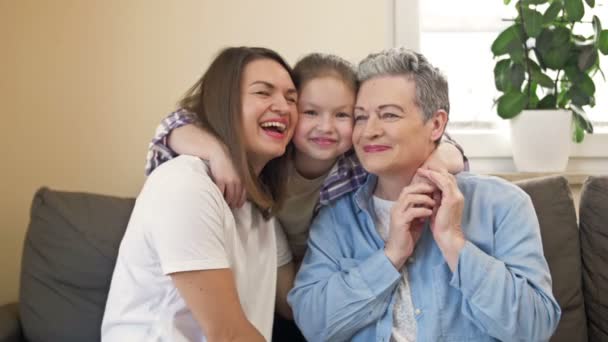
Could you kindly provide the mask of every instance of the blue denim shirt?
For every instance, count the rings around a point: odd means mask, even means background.
[[[457,178],[459,187],[465,198],[462,226],[467,241],[459,256],[456,272],[452,273],[427,226],[406,265],[417,324],[417,341],[547,341],[556,328],[561,314],[560,308],[552,294],[551,279],[547,263],[544,257],[538,221],[529,196],[517,187],[500,179],[462,173]],[[371,201],[376,182],[376,176],[370,176],[365,184],[357,191],[322,209],[312,224],[307,252],[288,299],[293,309],[296,322],[309,341],[389,341],[393,322],[394,293],[401,276],[383,252],[384,242],[375,229]]]

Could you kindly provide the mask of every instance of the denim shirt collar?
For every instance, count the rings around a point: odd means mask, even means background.
[[[370,214],[373,214],[372,205],[373,197],[373,193],[376,187],[378,176],[371,174],[369,174],[364,184],[355,192],[354,197],[354,201],[358,211],[364,210]]]

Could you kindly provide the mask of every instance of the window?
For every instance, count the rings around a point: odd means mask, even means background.
[[[492,101],[500,95],[494,85],[493,70],[495,63],[490,47],[499,32],[510,25],[508,19],[516,16],[514,5],[507,6],[500,0],[467,0],[465,4],[451,0],[425,0],[418,2],[420,17],[420,28],[419,47],[421,52],[428,56],[431,62],[442,70],[448,76],[450,87],[450,98],[452,107],[450,120],[452,128],[494,128],[500,121]],[[590,119],[594,122],[597,129],[608,128],[608,96],[599,95],[608,93],[608,56],[601,55],[601,62],[607,79],[606,83],[598,72],[596,76],[596,107],[587,109]],[[603,20],[604,25],[608,24],[608,6],[603,6],[598,0],[594,13]],[[589,14],[587,20],[592,20]],[[395,19],[399,21],[399,14]]]

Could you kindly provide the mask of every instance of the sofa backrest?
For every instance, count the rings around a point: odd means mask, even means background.
[[[608,176],[601,177],[591,177],[586,180],[581,191],[581,197],[579,209],[580,219],[580,232],[582,249],[583,281],[586,311],[588,319],[589,341],[608,341]]]
[[[571,192],[566,179],[560,176],[553,176],[516,182],[520,187],[530,195],[538,217],[541,231],[544,253],[548,263],[552,277],[554,295],[562,310],[561,320],[551,341],[556,342],[560,341],[569,342],[587,341],[586,319],[582,287],[580,242],[575,209]]]
[[[99,341],[101,323],[110,282],[120,243],[134,205],[134,200],[94,194],[62,192],[41,188],[35,195],[32,203],[30,223],[24,243],[20,288],[20,315],[24,336],[30,341]]]

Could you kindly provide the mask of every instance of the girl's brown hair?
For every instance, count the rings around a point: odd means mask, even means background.
[[[335,77],[343,82],[356,94],[358,87],[358,83],[355,69],[353,64],[338,56],[329,54],[317,53],[312,53],[305,56],[298,61],[294,68],[294,82],[298,91],[301,91],[303,86],[312,79],[323,77]]]
[[[238,172],[247,192],[249,199],[262,210],[266,218],[276,214],[284,201],[287,177],[287,156],[278,157],[268,162],[258,176],[248,161],[243,139],[241,88],[241,82],[246,65],[254,60],[265,59],[273,60],[282,65],[293,79],[292,69],[279,54],[269,49],[257,47],[230,47],[221,51],[211,64],[200,80],[192,86],[179,103],[180,107],[197,115],[202,125],[224,143]]]

